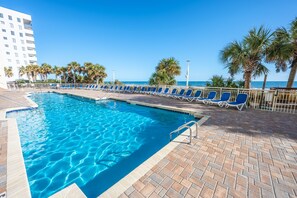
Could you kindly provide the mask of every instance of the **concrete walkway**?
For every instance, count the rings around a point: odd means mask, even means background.
[[[200,129],[198,139],[194,139],[192,145],[181,144],[170,153],[124,193],[120,197],[262,197],[293,197],[297,195],[297,115],[281,113],[250,110],[245,110],[241,112],[233,109],[228,109],[185,102],[160,97],[135,94],[111,94],[107,95],[101,92],[86,90],[63,90],[62,92],[91,97],[95,98],[107,96],[115,98],[155,104],[160,104],[166,106],[172,106],[184,109],[192,110],[211,117]],[[5,102],[5,104],[1,103],[0,108],[5,108],[5,106],[27,104],[22,96],[23,92],[12,92],[4,97],[11,98],[14,104]]]

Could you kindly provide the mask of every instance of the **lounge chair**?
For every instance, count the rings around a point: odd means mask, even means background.
[[[222,92],[221,98],[218,100],[209,100],[208,103],[211,104],[215,104],[221,107],[223,107],[229,100],[231,96],[231,93],[229,92],[224,92],[223,94]]]
[[[184,95],[185,89],[181,89],[181,91],[179,93],[175,94],[171,94],[171,97],[174,98],[179,98],[179,97]]]
[[[153,95],[157,95],[161,93],[162,92],[162,88],[160,88],[155,92],[151,94]]]
[[[198,90],[197,90],[195,94],[193,95],[195,96],[185,96],[182,98],[188,101],[191,102],[200,98],[202,91]]]
[[[154,86],[148,94],[152,95],[156,93],[157,88],[155,87]]]
[[[136,92],[136,91],[138,87],[136,86],[134,87],[130,90],[126,91],[129,93],[133,93]]]
[[[135,92],[137,93],[141,93],[145,92],[145,89],[147,88],[143,87],[141,88],[139,88],[141,89]]]
[[[148,87],[146,91],[142,92],[145,94],[149,94],[152,88],[150,87]]]
[[[186,94],[179,97],[177,97],[181,100],[186,99],[188,97],[192,95],[193,90],[189,89],[190,90],[187,90]]]
[[[162,96],[168,94],[169,90],[169,88],[165,88],[165,90],[163,92],[159,93],[158,93],[155,95]]]
[[[119,87],[118,86],[114,86],[116,87],[112,90],[110,91],[112,92],[116,92],[117,91]]]
[[[244,93],[239,93],[237,96],[236,101],[232,102],[227,102],[226,104],[226,108],[231,107],[229,106],[234,107],[235,107],[240,111],[242,110],[244,106],[247,108],[247,105],[246,105],[248,97],[248,94]]]
[[[202,102],[205,104],[210,100],[213,100],[216,96],[216,92],[215,91],[211,91],[210,93],[209,91],[207,98],[199,98],[195,101]]]
[[[178,89],[174,88],[171,93],[163,94],[163,96],[167,97],[171,97],[172,95],[176,95],[177,91],[177,90]]]

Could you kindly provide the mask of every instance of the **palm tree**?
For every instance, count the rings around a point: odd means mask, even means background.
[[[43,63],[40,68],[40,73],[43,77],[44,80],[47,81],[47,77],[49,73],[50,74],[52,73],[52,69],[51,65],[47,64],[48,63]]]
[[[30,73],[27,68],[28,67],[22,66],[19,68],[19,74],[21,77],[25,75],[26,75],[29,81],[30,81]]]
[[[70,74],[73,78],[74,83],[76,83],[76,76],[77,72],[81,72],[80,68],[80,64],[74,61],[70,63],[67,65],[68,72],[68,76]]]
[[[52,70],[53,74],[55,74],[55,79],[57,82],[58,75],[59,77],[62,73],[62,71],[60,67],[56,66],[54,66]]]
[[[267,50],[267,54],[266,58],[268,62],[274,62],[276,66],[276,70],[277,72],[281,71],[285,71],[288,69],[288,65],[290,65],[289,68],[290,68],[290,72],[287,84],[287,88],[292,88],[295,78],[297,70],[297,16],[294,21],[291,22],[291,26],[289,30],[283,27],[282,28],[278,28],[273,34],[273,39],[270,45]]]
[[[4,72],[6,77],[10,78],[14,75],[13,74],[12,68],[10,68],[4,67]]]
[[[34,64],[31,64],[27,66],[28,72],[30,72],[30,74],[32,77],[33,82],[36,82],[37,75],[40,73],[40,67],[38,65]]]
[[[264,59],[266,50],[268,45],[270,44],[270,40],[271,36],[270,31],[261,26],[258,30],[254,28],[254,29],[250,30],[248,35],[244,38],[242,42],[235,41],[229,44],[221,51],[220,58],[225,65],[231,77],[238,73],[243,72],[244,76],[245,85],[244,86],[246,89],[250,88],[251,78],[256,77],[268,73],[268,69],[262,64],[262,60]]]
[[[179,64],[179,61],[177,60],[173,57],[169,58],[165,58],[160,61],[156,68],[157,73],[158,72],[162,71],[166,73],[169,76],[175,76],[180,75],[181,71],[181,68]]]
[[[165,58],[161,60],[158,64],[156,68],[156,70],[152,75],[149,80],[149,83],[152,85],[172,85],[176,84],[175,76],[180,75],[181,71],[180,64],[179,66],[179,61],[172,57],[170,58]]]
[[[92,65],[94,64],[88,62],[84,64],[85,68],[86,68],[87,74],[90,78],[90,79],[95,80],[96,80],[96,84],[98,85],[100,83],[98,82],[103,83],[103,79],[107,77],[107,75],[105,71],[105,67],[99,64]]]
[[[66,67],[62,67],[60,68],[61,74],[63,76],[63,80],[65,84],[66,82],[66,77],[68,69]]]

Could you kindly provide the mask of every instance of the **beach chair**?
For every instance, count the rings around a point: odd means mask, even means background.
[[[114,91],[117,92],[121,92],[123,90],[123,86],[120,86],[118,90]]]
[[[235,107],[240,111],[242,110],[244,106],[247,108],[247,105],[246,105],[248,97],[248,94],[244,93],[239,93],[237,96],[235,101],[233,102],[227,102],[226,104],[226,108],[231,107],[229,106],[234,107]]]
[[[205,105],[209,100],[213,100],[216,96],[216,92],[215,91],[211,91],[210,93],[209,91],[207,98],[197,98],[196,101],[201,102],[203,102]]]
[[[214,100],[209,100],[208,103],[211,104],[215,104],[221,107],[223,107],[229,100],[231,96],[231,93],[229,92],[224,92],[223,94],[222,92],[221,98],[218,100],[216,100],[212,99]]]
[[[181,91],[179,93],[175,94],[171,94],[172,99],[173,98],[177,98],[184,95],[185,89],[181,89]]]
[[[151,90],[151,87],[148,87],[146,91],[142,92],[145,94],[149,94]]]
[[[153,95],[157,95],[163,92],[162,91],[163,88],[158,88],[158,90],[157,90],[153,93],[151,94]]]
[[[157,89],[155,86],[154,89],[153,87],[149,93],[150,95],[154,95],[156,93]]]
[[[195,94],[193,95],[195,96],[185,96],[182,98],[188,101],[191,102],[198,99],[199,98],[200,98],[202,91],[198,90],[197,90]]]
[[[111,91],[113,92],[117,92],[117,91],[119,88],[119,86],[115,86],[115,88]]]
[[[155,95],[162,96],[168,94],[169,90],[169,88],[165,88],[165,90],[163,92],[159,93],[158,93]]]
[[[172,93],[163,94],[163,96],[167,97],[171,97],[171,96],[176,94],[177,93],[177,89],[175,88],[170,92]]]
[[[139,93],[139,94],[145,91],[145,87],[141,87],[135,92],[138,93]]]
[[[130,90],[126,91],[129,93],[135,93],[138,87],[136,86],[134,87]]]
[[[193,90],[192,89],[188,89],[190,90],[187,90],[186,94],[178,97],[180,100],[186,99],[188,97],[192,95]]]

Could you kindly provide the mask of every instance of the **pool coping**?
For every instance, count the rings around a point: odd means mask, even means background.
[[[8,126],[8,141],[7,145],[8,149],[7,154],[7,190],[6,194],[10,196],[15,196],[20,195],[23,197],[31,197],[30,189],[27,175],[21,146],[17,123],[15,118],[6,118],[6,113],[15,111],[26,110],[39,107],[38,105],[28,97],[32,93],[28,91],[24,97],[31,105],[27,107],[8,108],[0,111],[0,120],[7,120]],[[130,187],[150,170],[179,145],[186,140],[190,131],[188,128],[187,130],[182,133],[162,148],[149,158],[143,162],[124,177],[97,197],[117,197],[122,194]],[[126,102],[133,105],[139,105],[153,108],[157,108],[172,111],[191,114],[195,117],[201,119],[197,122],[199,127],[211,117],[192,111],[170,106],[151,104],[149,103],[133,101],[110,97],[109,99]],[[50,197],[73,197],[74,194],[75,197],[82,198],[86,197],[79,187],[74,183],[73,183],[54,194]],[[77,94],[69,93],[65,93],[54,90],[52,91],[43,91],[46,92],[51,92],[61,94],[77,96],[97,101],[99,99],[94,97],[84,96]],[[196,125],[192,125],[190,130],[195,130]]]
[[[19,133],[16,118],[6,118],[6,113],[16,111],[26,110],[39,107],[38,105],[27,96],[31,95],[29,91],[24,97],[29,102],[29,106],[9,108],[4,109],[0,110],[0,120],[7,121],[7,138],[8,136],[7,143],[7,175],[6,193],[5,191],[7,197],[31,197],[31,194],[27,175],[23,156],[22,151]]]

